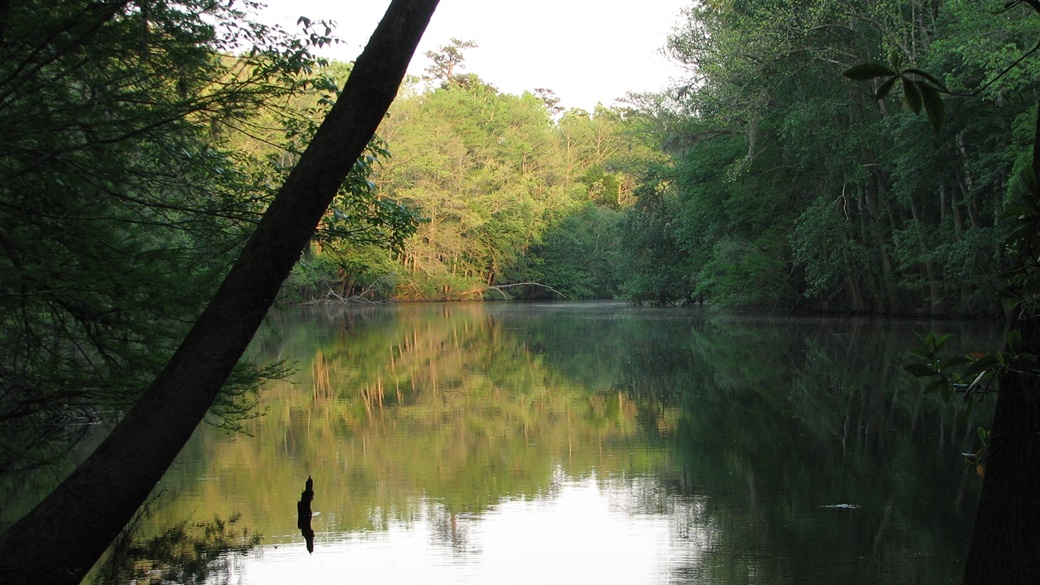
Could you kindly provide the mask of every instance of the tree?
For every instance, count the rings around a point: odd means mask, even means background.
[[[691,70],[691,79],[658,103],[646,103],[652,114],[667,124],[660,144],[672,156],[670,184],[661,195],[675,205],[674,221],[651,224],[670,230],[683,247],[677,264],[662,265],[662,272],[684,272],[713,303],[787,305],[797,309],[898,314],[989,315],[1001,312],[991,292],[1001,267],[999,252],[1005,230],[998,222],[1021,153],[1030,147],[1020,139],[1027,125],[1021,121],[1033,104],[1025,97],[1037,87],[1035,76],[1015,75],[1016,89],[991,87],[984,107],[947,117],[952,141],[939,142],[895,91],[874,100],[882,85],[848,84],[839,74],[858,62],[877,60],[880,53],[929,70],[947,62],[956,73],[944,77],[945,84],[973,87],[1003,60],[993,56],[1033,44],[1018,12],[982,15],[973,3],[908,1],[851,3],[821,0],[800,3],[712,0],[693,5],[669,41],[670,54]],[[968,42],[969,31],[992,30],[983,44]],[[917,103],[930,98],[926,87]],[[722,158],[726,145],[735,152]]]
[[[52,466],[87,423],[117,419],[161,368],[204,305],[274,191],[267,183],[271,166],[231,144],[233,135],[260,114],[282,122],[295,114],[281,104],[322,79],[302,72],[321,64],[310,52],[315,46],[278,31],[252,28],[236,3],[188,1],[177,4],[64,0],[57,2],[19,1],[4,12],[0,67],[0,130],[6,138],[0,146],[0,348],[5,358],[0,365],[0,470],[7,478],[23,470]],[[214,421],[231,426],[248,406],[249,388],[258,380],[274,372],[243,363],[212,411]],[[228,51],[239,43],[250,43],[256,51],[231,58]],[[316,44],[328,38],[319,32],[312,37]],[[224,22],[219,34],[208,22]]]
[[[300,255],[341,183],[366,147],[398,89],[408,63],[438,1],[434,0],[394,0],[358,61],[340,97],[260,221],[226,278],[169,362],[102,445],[38,506],[0,536],[0,578],[9,583],[48,582],[78,582],[140,505],[201,420],[266,314],[281,284]],[[104,18],[114,18],[115,9]]]
[[[1005,214],[1014,227],[1005,244],[1009,263],[1006,287],[1000,292],[1011,312],[1005,351],[941,359],[939,354],[947,337],[925,336],[912,352],[924,361],[906,366],[909,373],[933,379],[926,390],[940,392],[947,401],[957,392],[962,393],[966,408],[993,391],[998,395],[991,429],[978,431],[984,447],[968,457],[984,477],[963,580],[966,585],[990,583],[1026,584],[1040,582],[1040,537],[1035,528],[1040,519],[1040,414],[1038,357],[1040,353],[1040,307],[1035,299],[1040,288],[1040,237],[1040,126],[1040,104],[1035,104],[1031,156],[1023,170],[1017,198]],[[934,77],[916,68],[901,69],[897,60],[889,65],[862,64],[845,72],[851,79],[878,79],[880,98],[894,85],[900,85],[906,102],[915,113],[924,110],[937,132],[945,126],[945,110],[939,94],[952,92]],[[1011,87],[1018,84],[1011,74],[1025,58],[1040,48],[1039,43],[970,94],[979,96],[1006,76],[1011,77]],[[1005,4],[1005,11],[1020,6],[1040,15],[1040,1],[1020,0]]]
[[[426,70],[428,80],[440,82],[444,87],[457,82],[461,70],[465,68],[463,50],[479,46],[472,40],[464,41],[456,38],[452,38],[449,45],[442,46],[439,51],[427,51],[424,55],[431,60],[431,64]]]

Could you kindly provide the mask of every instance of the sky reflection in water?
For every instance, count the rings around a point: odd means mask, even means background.
[[[580,480],[562,480],[552,496],[504,501],[482,515],[460,514],[453,518],[437,517],[437,503],[427,501],[422,508],[431,511],[413,522],[392,521],[386,531],[345,534],[320,534],[312,556],[299,544],[264,547],[259,556],[240,564],[238,576],[253,585],[327,581],[331,575],[349,575],[350,582],[369,583],[645,583],[669,583],[671,571],[679,566],[696,564],[699,548],[707,544],[707,538],[678,529],[674,517],[661,514],[644,514],[631,510],[632,492],[647,488],[651,479],[601,482],[593,477]]]
[[[265,416],[249,423],[250,436],[229,437],[202,427],[162,483],[172,497],[154,520],[159,525],[241,513],[241,525],[264,535],[264,546],[236,562],[229,583],[588,583],[740,585],[957,583],[977,494],[978,479],[961,467],[956,455],[970,447],[974,426],[957,421],[955,409],[941,409],[902,370],[907,348],[925,324],[864,320],[731,315],[702,310],[641,310],[618,304],[428,305],[298,313],[287,316],[258,345],[263,355],[296,360],[300,375],[264,391]],[[315,552],[308,555],[296,525],[295,504],[307,475],[315,477]],[[968,325],[946,324],[978,348],[992,340]]]

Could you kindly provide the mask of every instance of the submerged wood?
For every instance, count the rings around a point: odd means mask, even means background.
[[[309,476],[305,484],[305,489],[301,494],[301,498],[297,503],[298,522],[297,526],[301,531],[306,543],[306,547],[309,553],[313,553],[314,547],[314,532],[311,526],[311,519],[313,514],[311,506],[314,497],[313,484],[313,479]]]

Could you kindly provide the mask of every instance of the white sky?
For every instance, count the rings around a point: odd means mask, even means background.
[[[655,91],[667,88],[670,79],[681,76],[681,71],[659,52],[679,18],[680,10],[693,0],[641,0],[624,2],[608,0],[441,0],[410,67],[410,72],[420,76],[429,63],[424,53],[448,44],[451,38],[476,41],[478,48],[465,50],[465,71],[474,73],[504,92],[516,94],[542,87],[554,90],[565,108],[579,107],[591,111],[598,102],[608,106],[629,91]],[[261,0],[269,6],[259,17],[264,22],[280,24],[288,30],[295,30],[298,16],[336,22],[336,35],[344,42],[323,55],[343,61],[355,60],[389,4],[389,0]]]

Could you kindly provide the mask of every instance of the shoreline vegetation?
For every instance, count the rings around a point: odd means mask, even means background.
[[[859,7],[821,0],[810,10],[763,6],[753,10],[712,3],[688,9],[667,40],[667,52],[698,73],[687,82],[661,94],[630,95],[607,108],[561,110],[549,89],[507,95],[464,68],[466,52],[480,48],[458,39],[430,55],[445,66],[408,82],[379,131],[387,155],[372,163],[370,179],[378,195],[411,211],[415,229],[393,250],[324,239],[314,243],[282,290],[285,302],[322,301],[359,294],[372,300],[439,301],[512,298],[623,299],[638,304],[679,305],[705,301],[719,307],[761,307],[811,313],[950,318],[999,318],[1007,315],[998,295],[1008,263],[1006,243],[1012,228],[1001,220],[1023,188],[1021,173],[1030,161],[1038,66],[1028,60],[972,98],[950,98],[941,136],[894,93],[879,102],[870,83],[852,82],[841,74],[855,63],[877,60],[878,47],[889,47],[923,70],[949,71],[942,80],[954,92],[998,75],[1007,64],[990,57],[1000,42],[1000,54],[1025,53],[1033,43],[1029,11],[1015,10],[993,15],[959,2],[940,2],[913,18],[899,6]],[[995,38],[977,39],[978,28],[1001,31]],[[751,41],[762,36],[779,40],[765,47]],[[812,32],[823,28],[835,33],[824,38]]]
[[[1032,311],[1036,204],[1040,149],[1035,149],[1040,71],[1036,40],[1037,0],[993,4],[993,11],[966,0],[882,2],[691,2],[662,44],[688,75],[660,93],[630,94],[593,110],[563,109],[550,87],[508,94],[464,68],[475,42],[456,39],[430,53],[431,68],[388,89],[359,130],[347,161],[324,121],[343,111],[332,108],[370,63],[388,56],[408,61],[391,41],[370,62],[342,63],[320,58],[321,49],[336,41],[333,24],[301,17],[294,32],[257,23],[251,1],[183,0],[174,4],[120,0],[24,0],[0,9],[0,300],[0,477],[9,487],[41,469],[60,469],[98,412],[136,420],[141,441],[124,438],[110,468],[122,479],[91,482],[148,490],[146,475],[121,467],[160,435],[147,420],[172,426],[179,411],[185,436],[204,414],[217,425],[235,430],[251,416],[262,384],[288,376],[286,364],[239,359],[272,300],[285,305],[423,301],[620,299],[638,305],[769,309],[801,314],[864,315],[920,319],[1007,318],[1009,299]],[[842,75],[854,65],[884,61],[900,71],[934,72],[944,90],[941,134],[922,116],[920,84],[849,80]],[[57,496],[72,512],[53,516],[92,523],[73,490]],[[1036,319],[1008,340],[1027,338],[1022,355],[1035,360]],[[25,546],[25,559],[40,551],[7,532],[0,546]],[[437,0],[394,0],[390,6],[433,8]],[[287,184],[301,206],[276,203]],[[203,344],[191,331],[209,327]],[[999,294],[1024,287],[1018,299]],[[346,177],[325,172],[338,163]],[[230,277],[236,293],[221,294]]]

